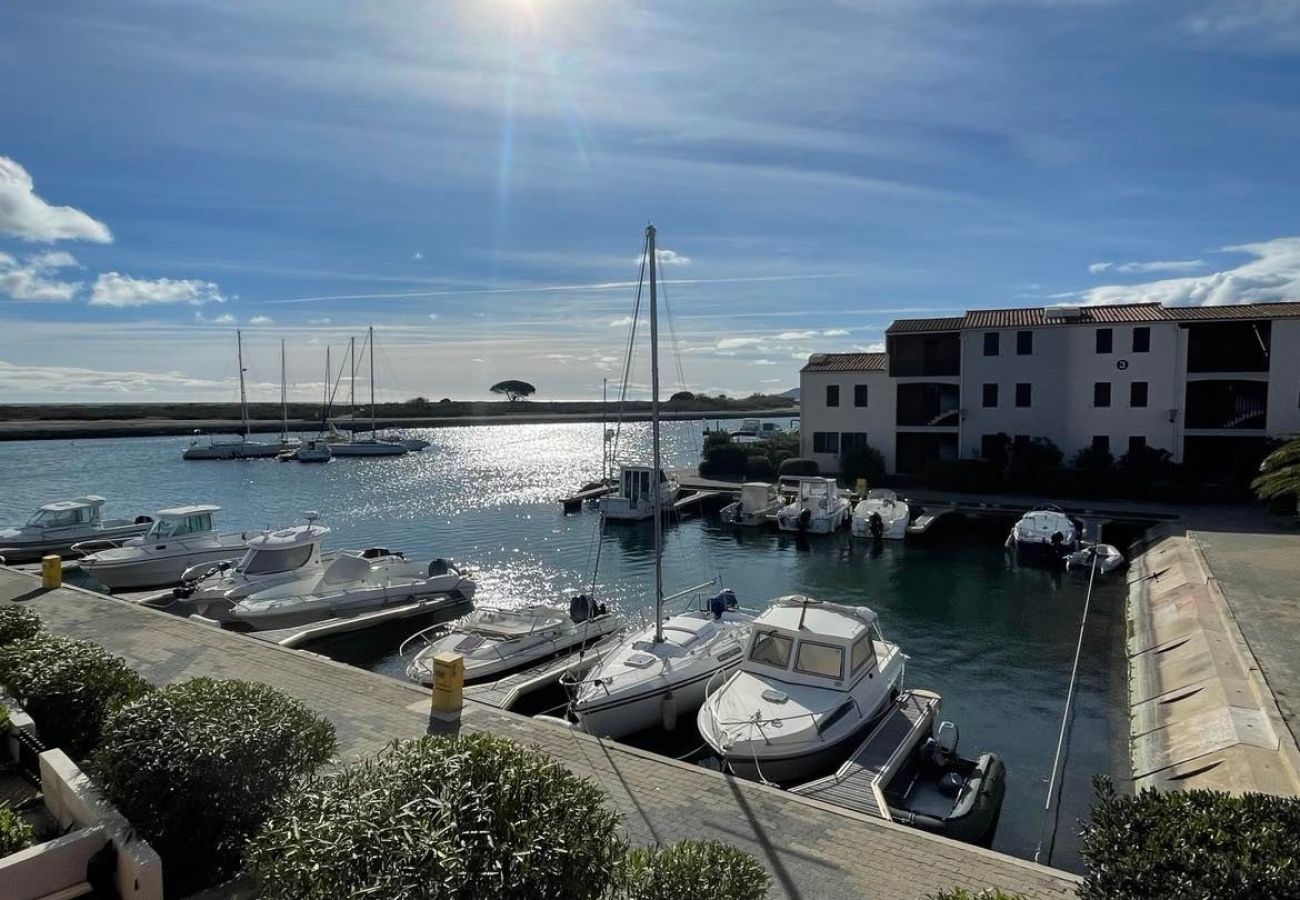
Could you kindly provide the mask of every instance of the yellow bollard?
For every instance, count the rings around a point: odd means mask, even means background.
[[[858,478],[856,482],[857,493],[861,497],[866,497],[869,487],[867,480],[864,478]]]
[[[441,652],[435,656],[431,715],[444,720],[459,719],[463,705],[464,663],[462,655],[450,652]]]
[[[56,555],[47,555],[42,558],[42,588],[49,590],[60,587],[62,583],[62,559]]]

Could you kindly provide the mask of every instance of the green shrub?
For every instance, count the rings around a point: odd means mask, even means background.
[[[982,460],[934,460],[927,465],[925,471],[925,484],[932,490],[967,492],[986,492],[996,490],[1001,484],[1000,470],[995,463]]]
[[[985,889],[978,892],[973,892],[964,888],[956,888],[928,895],[926,900],[1026,900],[1024,895],[1007,893],[999,889]]]
[[[1005,479],[1008,486],[1016,490],[1039,491],[1046,476],[1061,466],[1063,453],[1050,439],[1042,437],[1032,437],[1024,440],[1018,439],[1012,441],[1006,466]]]
[[[1108,471],[1114,468],[1114,458],[1109,449],[1105,447],[1094,445],[1090,445],[1078,451],[1071,462],[1072,467],[1076,469],[1095,471]]]
[[[19,641],[34,638],[41,632],[42,628],[39,617],[33,610],[9,603],[0,604],[0,647]]]
[[[632,850],[628,855],[625,885],[628,900],[760,900],[767,896],[771,879],[760,863],[751,856],[735,848],[717,841],[684,840],[668,846]]]
[[[336,745],[333,726],[308,710],[303,704],[265,685],[248,682],[196,678],[164,688],[119,709],[107,722],[95,763],[108,797],[161,856],[168,889],[184,895],[236,870],[247,841],[265,821],[276,801],[302,778],[328,760]]]
[[[1300,897],[1300,800],[1260,794],[1237,796],[1205,790],[1165,793],[1146,790],[1135,796],[1118,795],[1109,780],[1099,776],[1094,782],[1098,795],[1084,829],[1082,852],[1088,871],[1078,895],[1084,900],[1171,900],[1196,897],[1217,900]]]
[[[780,463],[777,474],[781,477],[815,477],[820,475],[820,467],[816,460],[805,458],[791,458]]]
[[[746,479],[752,481],[772,481],[775,476],[776,469],[766,455],[750,455],[746,460],[744,474]]]
[[[700,467],[700,474],[705,477],[739,477],[743,475],[749,454],[745,445],[733,443],[728,437],[725,441],[716,440],[706,445]]]
[[[99,742],[105,720],[112,711],[152,690],[150,684],[123,661],[92,642],[43,635],[16,642],[0,649],[0,683],[4,684],[32,718],[43,741],[48,745],[62,749],[74,759],[84,759]]]
[[[885,480],[886,470],[883,455],[875,448],[868,445],[859,445],[846,450],[842,453],[840,461],[840,474],[847,484],[853,485],[858,479],[866,479],[869,486],[878,486]]]
[[[775,470],[786,460],[798,457],[800,452],[800,439],[797,432],[778,432],[769,435],[761,440],[750,445],[750,452],[764,455],[768,458]]]
[[[34,829],[8,806],[0,804],[0,859],[26,848],[32,844],[34,836]]]
[[[616,833],[618,818],[605,807],[601,791],[540,752],[488,734],[457,737],[439,736],[392,744],[377,756],[316,780],[289,797],[250,845],[250,866],[265,898],[420,897],[424,900],[555,897],[594,900],[605,896],[620,874],[626,847]]]

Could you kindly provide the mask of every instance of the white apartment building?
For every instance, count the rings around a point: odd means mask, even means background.
[[[801,371],[801,452],[833,472],[847,443],[865,441],[882,452],[890,473],[919,473],[933,459],[979,459],[999,436],[1049,438],[1070,458],[1081,448],[1101,444],[1117,459],[1138,443],[1165,449],[1201,478],[1242,478],[1257,465],[1268,437],[1300,434],[1300,302],[1211,307],[1169,307],[1147,303],[1128,305],[974,310],[961,317],[897,320],[886,332],[886,353],[814,354]]]

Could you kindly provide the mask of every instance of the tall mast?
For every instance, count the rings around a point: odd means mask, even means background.
[[[369,378],[370,388],[371,438],[375,438],[376,427],[375,408],[375,376],[374,372],[375,362],[375,350],[373,342],[373,326],[370,326],[368,330],[369,363],[370,369]]]
[[[283,338],[281,344],[281,395],[282,417],[282,426],[281,439],[282,443],[287,441],[288,433],[287,422],[288,424],[287,412],[286,379],[285,342]]]
[[[325,375],[323,386],[322,418],[324,421],[328,417],[331,370],[330,349],[327,344],[326,354]]]
[[[601,424],[602,460],[602,469],[601,480],[603,484],[609,477],[607,410],[607,378],[602,378],[602,413]]]
[[[242,332],[237,328],[237,351],[240,386],[240,400],[242,424],[245,438],[249,437],[250,431],[245,384],[245,370],[242,358]]]
[[[656,276],[657,260],[655,245],[655,227],[649,224],[646,229],[647,263],[649,269],[650,305],[651,373],[652,396],[651,400],[654,492],[653,491],[654,525],[655,619],[655,643],[663,642],[662,600],[663,596],[662,575],[662,534],[663,526],[661,505],[663,492],[661,469],[659,402],[659,378]]]
[[[355,347],[355,337],[350,337],[349,350],[350,372],[350,393],[349,416],[352,421],[351,426],[355,433],[355,386],[356,370]]]

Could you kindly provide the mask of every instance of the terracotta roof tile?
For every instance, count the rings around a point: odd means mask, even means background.
[[[905,319],[895,320],[885,332],[887,334],[946,331],[955,331],[961,329],[964,321],[963,317],[951,317],[949,318],[919,319]]]
[[[800,371],[806,372],[859,371],[884,371],[887,367],[887,353],[814,353]]]

